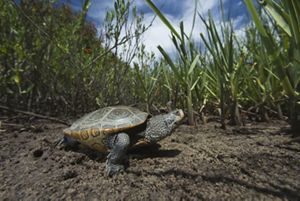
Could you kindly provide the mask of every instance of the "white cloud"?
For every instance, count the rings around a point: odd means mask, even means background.
[[[198,7],[201,14],[205,14],[208,10],[215,8],[219,3],[219,0],[209,0],[211,1],[203,0],[199,0],[198,3],[199,1]],[[227,0],[223,1],[224,2]]]
[[[161,55],[157,47],[159,45],[163,47],[166,51],[170,53],[176,50],[170,37],[170,32],[168,28],[161,21],[158,17],[157,17],[150,28],[145,34],[144,38],[144,42],[146,47],[146,50],[154,52],[157,57],[160,57]],[[178,12],[177,16],[178,17],[164,14],[173,26],[178,29],[180,22],[183,21],[184,23],[185,32],[189,34],[192,29],[194,12],[194,0],[188,0],[184,1],[181,1],[182,13],[180,15]],[[209,9],[213,9],[217,6],[219,1],[217,0],[205,1],[207,0],[199,0],[198,11],[202,14],[206,15]],[[197,14],[193,34],[194,40],[198,41],[200,40],[199,33],[206,31],[204,25],[200,20]],[[154,13],[150,13],[146,15],[145,14],[145,18],[144,22],[149,24],[152,19],[153,19]],[[173,3],[179,3],[178,2]]]
[[[157,7],[161,9],[163,13],[174,27],[178,30],[179,25],[180,21],[184,21],[185,32],[189,34],[192,28],[194,11],[195,0],[187,0],[183,1],[179,0],[169,0],[167,1],[153,0]],[[157,16],[151,26],[144,35],[143,40],[147,51],[151,51],[155,53],[156,57],[161,57],[161,54],[157,48],[158,45],[162,46],[167,52],[171,53],[175,51],[175,48],[172,42],[169,29],[162,22]],[[97,25],[97,29],[100,30],[103,21],[106,13],[109,9],[113,9],[113,1],[109,0],[93,0],[89,12],[89,16],[96,20]],[[219,0],[198,0],[198,11],[201,15],[206,16],[209,10],[213,10],[212,14],[215,20],[217,27],[220,22],[220,14],[217,8],[219,5]],[[150,9],[144,0],[135,0],[134,2],[138,9],[145,10],[146,7],[148,12],[144,16],[144,22],[146,26],[152,22],[154,15],[153,11],[149,12]],[[199,18],[197,13],[197,17],[194,29],[193,36],[195,41],[198,42],[200,41],[199,33],[207,33],[204,25]],[[234,25],[238,25],[241,21],[243,17],[238,17],[234,19]],[[240,26],[235,34],[242,36],[244,32]],[[229,0],[223,0],[224,5]]]
[[[151,26],[144,35],[143,37],[143,41],[145,45],[147,51],[151,51],[155,53],[156,56],[160,56],[160,53],[157,47],[159,45],[163,47],[165,51],[170,52],[174,49],[171,39],[170,31],[169,30],[163,22],[157,17],[156,17]],[[152,20],[154,16],[153,14],[145,15],[145,20],[143,21],[147,24],[149,24]],[[171,16],[167,16],[169,20],[172,24],[174,27],[178,24],[178,20],[175,19]]]
[[[244,38],[246,33],[245,30],[248,24],[243,24],[243,26],[239,26],[243,23],[244,17],[245,16],[239,16],[233,20],[233,24],[234,32],[237,37],[237,38],[241,39]]]

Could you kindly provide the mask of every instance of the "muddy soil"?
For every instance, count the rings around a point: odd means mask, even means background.
[[[289,142],[291,137],[288,133],[288,125],[283,122],[274,122],[270,124],[250,124],[240,128],[232,127],[224,131],[218,128],[217,123],[211,123],[193,128],[183,125],[176,129],[174,134],[160,143],[161,147],[151,147],[129,153],[129,164],[125,171],[112,177],[105,177],[105,155],[88,150],[69,150],[53,148],[53,143],[62,136],[63,125],[40,121],[26,126],[4,125],[0,128],[0,178],[0,200],[170,200],[174,201],[179,200],[300,200],[300,146],[298,142]]]

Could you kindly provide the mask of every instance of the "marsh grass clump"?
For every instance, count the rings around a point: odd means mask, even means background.
[[[192,26],[197,26],[196,20],[204,24],[205,31],[196,36],[186,32],[185,22],[180,22],[177,29],[151,0],[146,1],[149,6],[170,31],[170,40],[173,44],[175,53],[169,54],[162,45],[157,46],[162,56],[156,59],[153,54],[146,51],[142,37],[149,27],[143,24],[143,14],[139,13],[132,1],[116,0],[113,9],[107,12],[102,29],[97,31],[94,25],[87,18],[87,12],[91,5],[89,0],[83,1],[81,12],[75,12],[67,5],[58,6],[50,1],[33,1],[23,0],[18,3],[6,0],[0,2],[0,24],[2,28],[0,34],[0,104],[13,108],[56,116],[63,115],[76,115],[109,105],[137,105],[148,112],[157,113],[175,108],[183,108],[187,114],[187,123],[194,126],[200,119],[204,121],[211,116],[216,116],[224,129],[227,124],[242,125],[248,120],[270,121],[272,118],[289,119],[292,125],[297,125],[299,120],[300,34],[299,22],[300,4],[297,0],[284,0],[280,1],[270,0],[259,1],[258,7],[250,0],[244,2],[253,20],[246,28],[243,37],[238,37],[231,21],[222,16],[220,23],[210,15],[202,15],[198,12],[196,0]],[[219,13],[223,14],[223,7],[221,2]]]

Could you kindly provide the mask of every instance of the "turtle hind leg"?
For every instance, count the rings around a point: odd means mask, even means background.
[[[124,161],[128,147],[129,147],[130,141],[129,135],[125,133],[118,133],[110,138],[108,144],[109,142],[109,147],[111,148],[111,152],[108,154],[106,164],[106,174],[109,176],[111,176],[116,173],[120,171],[124,170]]]

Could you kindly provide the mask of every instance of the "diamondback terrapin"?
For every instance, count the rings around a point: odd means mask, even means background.
[[[128,148],[133,147],[137,147],[158,142],[160,140],[170,135],[175,126],[181,121],[184,116],[183,110],[179,109],[175,110],[167,114],[163,114],[147,118],[149,117],[148,113],[143,112],[135,108],[127,106],[113,106],[111,107],[106,107],[87,114],[73,123],[70,127],[63,130],[64,136],[63,143],[67,145],[74,142],[79,142],[91,148],[101,152],[109,152],[106,163],[106,171],[107,175],[111,175],[119,171],[124,169],[123,161]]]

